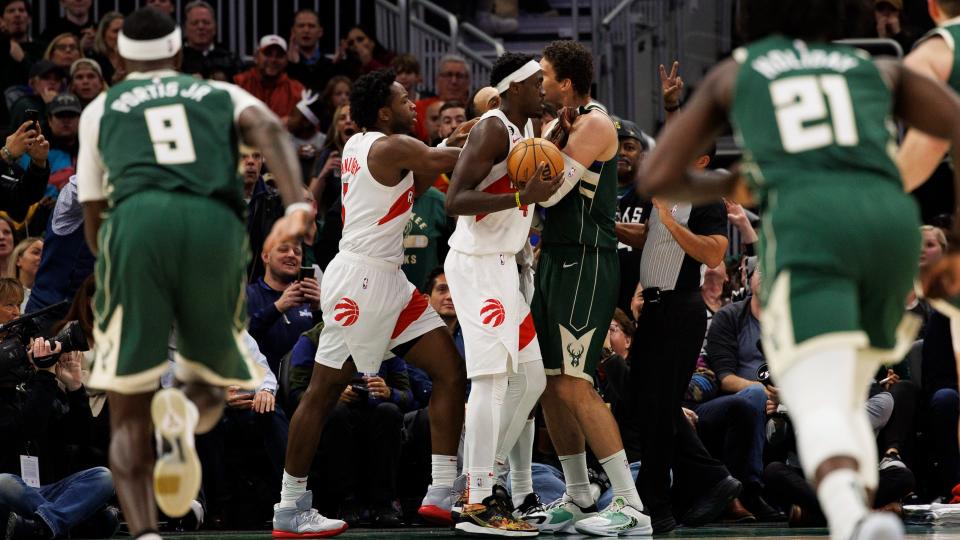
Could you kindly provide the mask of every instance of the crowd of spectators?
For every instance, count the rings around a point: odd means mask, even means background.
[[[619,306],[609,329],[596,385],[616,415],[635,474],[642,454],[648,471],[637,483],[658,531],[713,522],[789,522],[794,525],[823,525],[824,518],[799,470],[788,414],[779,404],[776,383],[767,377],[760,335],[760,277],[755,254],[757,216],[732,202],[685,208],[641,199],[632,187],[640,165],[656,141],[628,119],[614,118],[620,142],[617,230],[621,271]],[[323,20],[309,8],[296,12],[288,36],[262,35],[249,63],[219,43],[213,5],[197,0],[181,8],[184,42],[182,71],[200,77],[234,82],[265,102],[285,123],[302,165],[304,194],[315,210],[315,225],[301,245],[281,244],[264,251],[263,238],[284,210],[259,151],[242,147],[237,176],[244,185],[252,259],[249,272],[247,345],[268,376],[254,392],[230,388],[224,417],[211,433],[198,437],[205,483],[192,520],[171,521],[169,527],[261,528],[269,516],[283,466],[289,420],[309,382],[322,319],[318,304],[323,270],[336,253],[340,232],[340,155],[356,130],[349,103],[352,80],[372,70],[391,68],[418,110],[413,135],[433,146],[454,135],[456,128],[500,104],[496,90],[472,79],[469,61],[452,53],[439,60],[436,73],[424,73],[416,56],[388,51],[362,25],[350,28],[336,51],[322,51]],[[70,320],[80,320],[91,344],[94,258],[83,240],[83,214],[76,195],[77,122],[84,107],[100,93],[125,79],[116,44],[124,14],[112,11],[94,21],[90,0],[61,1],[65,13],[36,38],[30,34],[32,7],[28,0],[1,0],[0,24],[10,47],[0,47],[0,121],[5,139],[0,159],[0,324],[43,310],[35,324],[48,337]],[[24,386],[0,365],[0,435],[6,442],[0,455],[0,506],[17,514],[14,539],[113,533],[118,522],[106,458],[110,406],[103,395],[83,387],[92,356],[78,351],[35,371]],[[351,523],[391,527],[416,521],[415,510],[430,479],[429,400],[433,385],[425,373],[392,357],[374,374],[364,374],[345,389],[325,430],[310,476],[320,511]],[[906,361],[878,372],[869,405],[881,460],[877,506],[897,507],[907,501],[951,501],[960,479],[960,454],[956,433],[960,408],[950,320],[913,297],[904,305],[925,322]],[[449,177],[440,174],[433,187],[416,199],[404,239],[404,271],[445,321],[462,356],[464,344],[442,268],[453,223],[443,209]],[[562,474],[542,419],[538,418],[533,487],[546,502],[562,494]],[[912,38],[898,22],[901,0],[876,1],[877,33],[908,46]],[[475,15],[484,27],[508,31],[518,2],[481,5]],[[921,265],[932,265],[949,247],[941,228],[924,226]],[[682,82],[670,75],[663,80],[666,109],[678,107]],[[601,503],[609,485],[595,459],[590,474]],[[174,14],[171,0],[151,0],[147,3]],[[530,1],[523,9],[546,12],[550,4]],[[434,80],[435,96],[420,87],[426,76]],[[556,108],[547,104],[544,123],[558,116]],[[716,149],[697,163],[711,167]],[[48,352],[31,344],[31,360]],[[24,458],[40,459],[36,473]]]

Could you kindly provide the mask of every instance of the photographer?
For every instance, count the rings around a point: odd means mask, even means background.
[[[4,362],[0,367],[0,440],[4,441],[0,455],[0,512],[0,523],[6,523],[6,538],[12,540],[46,540],[66,536],[82,524],[88,529],[84,533],[95,537],[110,536],[116,531],[118,521],[114,510],[104,506],[114,493],[110,471],[103,467],[84,469],[76,466],[81,449],[88,443],[92,418],[86,392],[82,384],[81,353],[73,352],[60,354],[62,343],[33,338],[26,353],[27,363]],[[6,341],[20,337],[1,336]],[[4,354],[4,360],[16,357]]]
[[[27,215],[28,209],[43,197],[50,175],[50,170],[47,160],[49,149],[49,143],[41,133],[33,120],[22,123],[15,132],[6,138],[5,144],[0,150],[0,211],[4,211],[16,221],[22,221]],[[25,170],[15,163],[24,155],[30,155],[30,164]]]

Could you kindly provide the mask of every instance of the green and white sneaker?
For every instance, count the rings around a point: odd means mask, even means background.
[[[541,533],[564,534],[577,534],[574,525],[577,521],[598,515],[595,503],[585,508],[581,507],[576,503],[565,493],[561,498],[547,505],[545,509],[546,519],[537,525]]]
[[[580,520],[575,523],[575,530],[583,534],[597,536],[650,536],[653,532],[650,517],[628,503],[624,497],[618,496],[612,500],[609,506],[597,515]]]

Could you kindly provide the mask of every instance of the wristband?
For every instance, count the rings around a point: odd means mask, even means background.
[[[674,112],[680,109],[680,105],[679,103],[674,106],[670,107],[666,106],[664,108],[666,112]]]
[[[285,216],[288,216],[297,211],[304,211],[309,213],[312,209],[312,207],[309,203],[303,202],[298,202],[287,206],[285,212]]]
[[[0,155],[3,159],[9,163],[14,163],[16,160],[10,151],[5,145],[0,150]]]
[[[517,208],[521,208],[522,206],[520,198],[520,192],[518,191],[516,192],[515,193],[515,197]]]

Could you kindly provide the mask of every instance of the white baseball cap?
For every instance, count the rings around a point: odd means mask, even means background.
[[[286,41],[281,37],[279,35],[271,34],[262,37],[259,43],[259,50],[263,50],[268,47],[276,45],[282,48],[286,52],[288,47]]]

